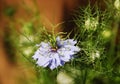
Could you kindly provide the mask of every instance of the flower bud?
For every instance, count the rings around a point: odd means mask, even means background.
[[[65,73],[61,72],[57,75],[57,83],[60,84],[74,84],[73,81],[73,79]]]
[[[31,55],[33,52],[33,48],[31,47],[26,48],[28,49],[23,49],[23,54],[27,56]]]
[[[100,52],[98,51],[94,51],[96,52],[92,52],[91,55],[91,60],[94,61],[95,59],[100,57]]]
[[[112,34],[110,30],[104,30],[102,33],[103,37],[107,39],[108,38],[110,38],[111,34]]]
[[[33,24],[30,22],[26,23],[25,23],[22,28],[22,30],[25,34],[29,34],[33,33]]]
[[[98,24],[98,19],[94,18],[88,18],[85,22],[85,28],[89,30],[95,30]]]
[[[114,5],[117,10],[120,10],[120,0],[115,0]]]

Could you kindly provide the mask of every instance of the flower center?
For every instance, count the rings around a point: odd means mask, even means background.
[[[58,48],[56,47],[52,47],[51,50],[52,52],[56,52]]]

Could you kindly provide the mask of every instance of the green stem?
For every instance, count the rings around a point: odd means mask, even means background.
[[[117,33],[118,29],[118,22],[116,22],[114,28],[113,33],[113,37],[110,45],[109,56],[109,61],[110,65],[112,65],[114,61],[113,59],[116,57],[113,58],[113,57],[115,53],[116,40]]]
[[[82,84],[86,84],[87,76],[88,72],[87,74],[87,69],[83,70],[81,70],[82,76]]]

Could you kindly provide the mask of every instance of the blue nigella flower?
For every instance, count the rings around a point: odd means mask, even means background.
[[[59,66],[63,66],[65,63],[66,62],[70,61],[70,59],[74,58],[74,54],[75,54],[80,51],[80,48],[77,46],[74,45],[78,42],[73,40],[74,39],[70,39],[64,40],[60,39],[60,37],[57,37],[56,40],[56,47],[52,47],[50,43],[48,42],[49,43],[42,42],[38,45],[39,47],[39,48],[35,53],[33,56],[33,59],[36,60],[37,60],[37,64],[40,66],[45,67],[49,67],[52,71],[55,67],[56,68]]]

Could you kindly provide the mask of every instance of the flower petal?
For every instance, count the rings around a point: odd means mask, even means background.
[[[38,58],[40,59],[37,61],[37,63],[40,67],[41,66],[45,67],[49,65],[51,59],[48,57],[46,58],[42,56]]]

